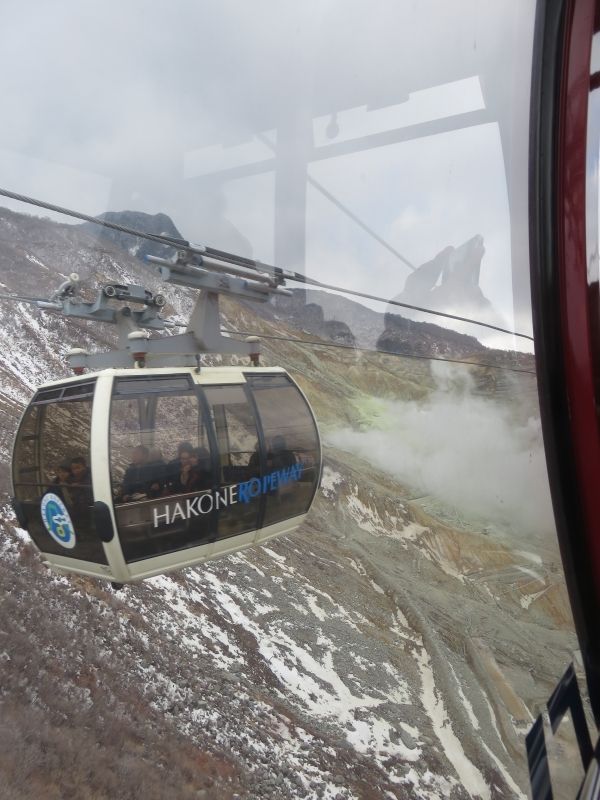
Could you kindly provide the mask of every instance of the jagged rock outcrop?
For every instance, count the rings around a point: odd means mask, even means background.
[[[143,261],[148,254],[164,258],[170,258],[175,252],[174,248],[108,228],[102,228],[92,223],[85,222],[80,227],[93,238],[101,242],[110,242],[138,259]],[[104,212],[98,218],[135,230],[146,233],[179,239],[183,238],[170,217],[163,213],[152,215],[140,212],[126,210],[118,212]]]
[[[274,318],[284,314],[288,324],[329,341],[353,347],[357,344],[356,338],[350,327],[346,322],[339,319],[326,319],[326,315],[322,304],[318,302],[307,302],[307,292],[295,289],[291,297],[279,296],[273,298],[268,307],[258,309],[259,314]],[[309,293],[321,295],[323,293]]]
[[[483,237],[479,233],[458,247],[447,246],[432,259],[420,266],[406,277],[403,291],[392,299],[396,301],[443,312],[480,320],[489,324],[506,327],[506,323],[480,288],[481,263],[485,252]],[[391,306],[388,312],[394,315],[399,312]]]

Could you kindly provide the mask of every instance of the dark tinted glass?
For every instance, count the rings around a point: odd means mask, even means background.
[[[34,402],[48,402],[60,398],[62,391],[61,389],[52,389],[50,390],[44,390],[39,392],[36,396]]]
[[[281,756],[282,796],[464,797],[525,797],[529,790],[524,736],[577,650],[547,491],[532,342],[529,279],[529,207],[530,121],[530,83],[538,61],[546,74],[554,58],[532,41],[546,8],[567,21],[575,4],[534,0],[384,2],[234,3],[145,3],[142,28],[139,3],[120,3],[118,20],[98,3],[3,4],[4,118],[0,131],[3,186],[84,212],[165,212],[156,230],[292,270],[308,281],[301,291],[253,309],[222,303],[228,328],[264,335],[267,353],[300,374],[327,438],[325,479],[310,529],[277,548],[264,578],[246,566],[267,566],[261,549],[233,567],[232,591],[254,576],[257,602],[238,598],[257,637],[236,636],[241,676],[279,686],[291,714],[344,746],[331,774],[331,753],[318,736],[299,744],[292,725]],[[3,292],[48,296],[61,278],[47,282],[52,264],[113,282],[139,278],[132,259],[157,251],[154,243],[125,239],[122,261],[102,231],[40,221],[34,227],[23,203],[2,199],[15,213],[2,212]],[[20,386],[23,372],[52,369],[68,326],[52,320],[42,347],[31,308],[18,303],[4,326],[6,348],[23,351],[26,361],[6,357]],[[256,797],[267,793],[255,752],[276,746],[283,732],[261,725],[240,704],[238,743],[219,722],[221,746],[253,776]],[[161,771],[164,796],[183,796],[189,772],[171,757]],[[149,761],[135,742],[123,748],[122,790]],[[89,768],[89,785],[104,773],[102,759],[81,746],[73,766]],[[156,582],[151,592],[187,624],[184,605]],[[559,740],[561,782],[577,761],[576,749]],[[221,593],[206,607],[217,623],[232,623]],[[187,315],[193,294],[168,290],[180,318]],[[181,672],[174,649],[161,663],[176,682]],[[269,587],[276,612],[260,613],[258,594]],[[18,714],[14,743],[29,733],[30,714]],[[221,647],[198,662],[219,675]],[[314,281],[360,293],[348,297],[317,290]],[[44,779],[52,786],[54,751],[44,752]],[[86,322],[79,345],[107,331]],[[168,719],[161,733],[167,753],[174,730]],[[332,593],[317,600],[308,597],[306,585]],[[265,395],[282,378],[262,379]],[[576,795],[555,785],[555,798]],[[69,672],[55,682],[69,691],[69,676]],[[36,699],[36,682],[21,693]],[[286,772],[305,783],[295,790]],[[217,779],[212,794],[228,794]],[[298,690],[312,683],[312,699]],[[303,745],[302,765],[293,754]],[[119,670],[128,679],[126,657]]]
[[[214,501],[210,490],[213,483],[209,440],[196,394],[189,390],[187,378],[155,381],[118,380],[112,402],[110,427],[111,473],[116,517],[123,551],[127,561],[133,561],[199,545],[210,540],[216,532],[212,506]],[[146,395],[131,391],[145,386],[151,390]],[[161,386],[169,393],[159,394],[156,388]],[[175,385],[182,386],[183,392],[172,391]]]
[[[144,394],[156,392],[162,393],[169,392],[184,392],[191,389],[191,384],[187,376],[167,376],[148,379],[149,378],[121,379],[116,382],[115,390],[115,394],[126,394],[131,393],[140,394]]]
[[[221,499],[218,504],[218,537],[223,538],[257,529],[262,493],[256,477],[260,474],[257,430],[255,417],[243,386],[206,387],[205,394],[208,402],[217,440],[219,457],[219,492]]]
[[[266,506],[263,522],[264,527],[307,512],[311,504],[319,474],[319,447],[318,436],[313,416],[301,392],[286,376],[258,376],[247,378],[253,393],[264,435],[266,452],[263,466],[262,481],[268,488],[266,495]]]
[[[71,400],[31,406],[25,415],[18,434],[15,448],[13,480],[16,498],[22,503],[30,534],[41,551],[98,563],[107,563],[100,540],[96,536],[91,510],[93,495],[90,467],[90,438],[92,396],[85,399]]]
[[[56,387],[49,389],[43,389],[36,394],[32,402],[33,404],[44,403],[60,399],[73,399],[77,397],[89,397],[93,395],[95,386],[95,381],[88,381],[84,383],[68,384],[62,387]]]
[[[95,383],[87,383],[85,384],[78,384],[66,387],[63,391],[62,397],[66,399],[67,398],[84,397],[93,394]]]

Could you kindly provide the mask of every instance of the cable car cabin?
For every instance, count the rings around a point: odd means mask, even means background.
[[[41,386],[25,412],[17,434],[13,456],[14,507],[21,525],[26,528],[48,564],[58,570],[108,578],[121,584],[188,566],[250,546],[298,528],[309,510],[319,482],[321,457],[318,431],[307,399],[284,370],[267,368],[108,370]]]

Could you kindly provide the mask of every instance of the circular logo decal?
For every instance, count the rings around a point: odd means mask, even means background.
[[[76,543],[75,530],[68,511],[61,498],[53,493],[46,493],[42,499],[41,506],[41,514],[44,525],[52,538],[59,544],[65,548],[70,549],[74,548]]]

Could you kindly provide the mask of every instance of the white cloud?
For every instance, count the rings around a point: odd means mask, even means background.
[[[366,431],[340,430],[329,436],[335,445],[356,453],[393,475],[405,485],[426,494],[431,494],[458,509],[467,517],[471,516],[506,527],[519,535],[553,535],[554,527],[539,416],[524,416],[518,393],[524,384],[515,383],[513,397],[510,403],[502,403],[474,394],[474,386],[466,369],[436,362],[431,364],[437,388],[425,401],[392,401],[383,403],[382,413],[378,418],[378,427]]]

